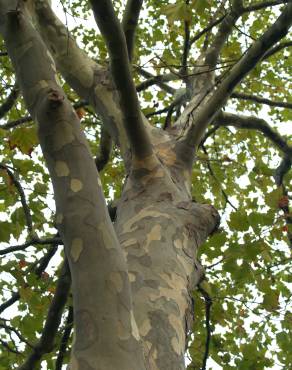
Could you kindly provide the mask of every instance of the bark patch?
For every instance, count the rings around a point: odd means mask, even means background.
[[[70,252],[72,258],[74,262],[77,262],[83,249],[83,243],[82,239],[78,238],[74,238],[76,239],[73,239]]]

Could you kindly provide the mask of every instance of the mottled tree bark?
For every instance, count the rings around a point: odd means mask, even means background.
[[[72,349],[70,370],[183,370],[186,338],[191,328],[193,312],[192,292],[203,276],[203,269],[197,258],[198,248],[218,226],[219,216],[214,207],[193,202],[191,196],[191,172],[196,147],[207,126],[220,110],[235,86],[286,30],[292,6],[288,7],[288,17],[283,17],[276,28],[281,33],[269,43],[263,38],[245,55],[245,60],[234,67],[218,89],[209,97],[208,87],[200,89],[204,81],[201,77],[189,85],[191,102],[174,127],[165,130],[153,128],[141,113],[128,62],[132,49],[134,32],[126,39],[111,7],[111,1],[91,1],[97,21],[108,45],[111,62],[110,68],[105,70],[85,55],[53,13],[47,1],[39,0],[32,1],[0,0],[0,31],[4,38],[29,112],[37,123],[41,146],[53,183],[57,210],[56,221],[70,265],[74,303],[75,342]],[[89,149],[78,118],[58,82],[55,65],[74,90],[83,98],[88,99],[107,127],[115,143],[120,149],[127,168],[127,180],[117,207],[117,215],[114,225],[110,221],[95,163]],[[203,53],[209,64],[213,65],[230,31],[227,19],[216,43],[211,45],[213,54]],[[112,20],[119,42],[115,44],[106,20]],[[132,14],[136,25],[141,3]],[[237,11],[230,21],[230,28],[239,15]],[[208,79],[213,80],[211,71],[204,78]],[[131,9],[131,0],[127,9]]]

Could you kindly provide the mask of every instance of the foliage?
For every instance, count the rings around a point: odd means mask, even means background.
[[[220,127],[211,134],[200,148],[193,172],[192,198],[197,202],[211,203],[220,211],[222,218],[221,228],[201,247],[200,257],[206,269],[207,282],[204,288],[212,299],[211,316],[212,337],[209,357],[224,369],[287,369],[292,367],[291,339],[292,335],[291,289],[291,215],[287,209],[291,195],[292,173],[288,171],[280,185],[275,183],[274,175],[284,154],[261,131]],[[0,289],[3,305],[0,321],[1,343],[0,369],[15,368],[27,357],[31,346],[40,336],[48,308],[52,300],[58,276],[61,246],[44,271],[38,271],[41,262],[53,244],[23,243],[55,237],[55,214],[51,184],[37,141],[35,123],[30,121],[7,130],[4,125],[28,115],[20,96],[1,122],[0,137],[0,202],[1,278]],[[149,0],[142,13],[137,33],[134,66],[141,66],[152,74],[180,73],[186,22],[191,28],[191,38],[207,26],[218,5],[218,1],[208,0],[179,1]],[[277,101],[285,101],[291,90],[289,75],[291,71],[291,48],[285,48],[262,62],[245,78],[235,91]],[[258,38],[275,19],[279,8],[271,6],[254,12],[244,14],[237,23],[222,52],[220,61],[217,65],[217,77],[224,75],[246,50],[252,40]],[[64,1],[54,4],[66,12],[70,29],[88,53],[106,66],[108,56],[101,36],[96,34],[95,26],[88,22],[90,14],[87,0]],[[292,144],[291,137],[287,136],[292,109],[267,106],[251,100],[231,98],[227,104],[226,111],[262,116]],[[206,337],[204,296],[194,291],[195,322],[189,342],[190,369],[200,369],[203,357]],[[124,169],[116,147],[101,177],[107,201],[120,197],[124,179]],[[173,97],[155,86],[139,92],[145,116],[169,106]],[[98,153],[100,134],[100,122],[90,107],[85,109],[81,122],[93,153]],[[15,82],[14,72],[7,56],[1,56],[1,87],[0,105],[5,102]],[[53,352],[43,358],[47,368],[53,369],[66,324],[66,311]],[[206,38],[201,36],[191,47],[188,65],[193,66]],[[164,126],[166,113],[150,117],[153,125]],[[20,293],[17,302],[4,312],[4,304],[16,292]],[[138,86],[145,78],[134,68],[135,81]],[[76,94],[65,84],[66,93],[76,103]],[[121,17],[124,2],[116,1],[115,6]],[[5,253],[6,247],[19,246],[14,253]],[[17,182],[21,184],[26,200],[22,201]],[[179,88],[184,85],[180,82],[170,82],[170,87]],[[28,228],[27,208],[30,212],[32,228]],[[245,1],[245,6],[255,5],[256,1]],[[0,51],[6,51],[2,41],[0,40]],[[208,33],[209,41],[214,37],[214,33]],[[65,362],[69,359],[66,352]]]

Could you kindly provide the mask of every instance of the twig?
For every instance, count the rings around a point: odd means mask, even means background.
[[[244,100],[248,100],[252,101],[256,103],[265,104],[271,106],[287,108],[292,109],[292,103],[276,101],[272,101],[272,100],[260,97],[254,95],[241,93],[237,92],[235,92],[231,94],[231,98],[241,99]]]
[[[42,273],[46,268],[49,262],[56,252],[57,251],[57,247],[56,246],[52,246],[49,250],[40,260],[37,267],[35,269],[35,273],[38,279],[39,278],[40,278]],[[9,307],[13,305],[14,303],[20,299],[20,295],[19,291],[17,291],[12,294],[11,298],[7,300],[7,301],[0,305],[0,314]]]
[[[30,246],[35,245],[43,245],[50,244],[59,245],[63,244],[61,238],[52,238],[44,239],[34,238],[30,240],[23,244],[14,246],[11,246],[2,250],[0,250],[0,255],[4,255],[9,253],[17,251],[24,250]]]
[[[14,173],[9,169],[7,165],[0,163],[0,169],[2,169],[6,171],[12,182],[16,188],[19,194],[21,202],[25,217],[26,223],[29,233],[29,234],[33,234],[32,216],[31,217],[30,209],[27,203],[24,191],[20,183]]]
[[[207,361],[208,359],[210,346],[211,336],[210,314],[211,310],[212,302],[212,300],[210,296],[206,290],[201,287],[201,285],[198,285],[198,289],[199,291],[202,295],[205,301],[205,316],[206,334],[205,351],[202,364],[201,370],[206,370]]]

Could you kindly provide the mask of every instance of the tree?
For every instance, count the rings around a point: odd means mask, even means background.
[[[39,369],[41,363],[49,369],[60,369],[70,361],[70,369],[106,370],[185,369],[186,348],[190,359],[188,369],[206,369],[208,356],[225,369],[268,369],[276,363],[286,369],[292,366],[291,343],[292,316],[288,309],[291,300],[290,277],[292,239],[289,191],[291,176],[292,147],[282,129],[291,117],[292,103],[285,100],[289,90],[290,42],[287,35],[292,22],[292,1],[193,0],[171,2],[150,0],[143,5],[143,0],[114,1],[92,0],[61,1],[66,13],[73,17],[88,16],[92,10],[100,33],[89,27],[77,27],[70,31],[56,16],[47,0],[0,0],[1,63],[2,93],[0,110],[1,124],[1,211],[7,212],[0,225],[0,239],[5,245],[1,250],[3,279],[1,286],[3,297],[0,320],[2,351],[0,369]],[[51,190],[57,210],[50,210]],[[75,337],[70,351],[73,320]],[[10,316],[3,315],[14,307]]]

